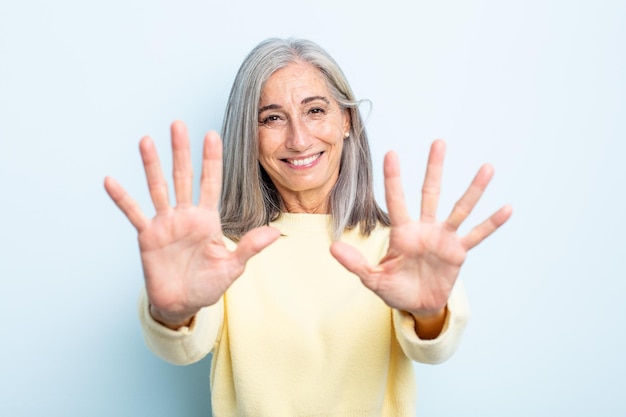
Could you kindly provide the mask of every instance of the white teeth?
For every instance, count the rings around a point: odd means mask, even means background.
[[[302,166],[307,165],[311,163],[317,159],[322,154],[317,154],[304,159],[299,159],[295,160],[289,159],[288,160],[289,163],[295,166]]]

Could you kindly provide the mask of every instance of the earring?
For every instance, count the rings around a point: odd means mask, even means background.
[[[349,137],[349,132],[347,132],[349,131],[345,132],[344,137],[347,138]]]

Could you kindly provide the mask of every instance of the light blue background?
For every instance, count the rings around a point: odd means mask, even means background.
[[[291,0],[234,2],[129,0],[60,1],[3,1],[0,7],[0,304],[2,321],[0,367],[0,415],[9,416],[209,416],[208,360],[181,369],[160,361],[143,345],[136,315],[136,298],[143,283],[134,230],[108,199],[101,184],[106,174],[116,177],[151,212],[137,148],[141,135],[152,134],[169,172],[169,123],[178,118],[188,122],[198,171],[201,139],[207,129],[219,129],[228,91],[238,65],[253,46],[270,35],[307,37],[323,45],[342,65],[358,97],[374,102],[368,121],[376,169],[376,192],[382,197],[382,156],[387,149],[399,150],[412,213],[418,215],[420,186],[430,141],[441,136],[449,142],[440,215],[446,214],[483,161],[496,166],[496,177],[468,224],[477,222],[506,202],[516,209],[510,223],[471,253],[462,272],[474,314],[460,349],[452,359],[440,366],[417,365],[420,416],[616,416],[626,414],[623,379],[626,372],[625,304],[625,219],[626,1],[612,1],[338,1],[296,2]]]

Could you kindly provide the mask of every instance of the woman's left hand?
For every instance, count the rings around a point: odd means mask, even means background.
[[[436,212],[439,198],[445,146],[441,139],[432,143],[422,192],[421,213],[419,220],[412,220],[408,213],[402,189],[398,156],[391,151],[385,156],[384,169],[386,201],[391,223],[390,239],[387,253],[378,265],[370,265],[361,253],[351,246],[339,241],[332,244],[331,252],[336,259],[350,271],[359,276],[365,286],[377,294],[390,307],[411,313],[419,324],[420,319],[427,321],[436,317],[445,317],[446,304],[468,251],[484,240],[508,220],[512,212],[511,206],[504,206],[464,236],[459,236],[457,230],[473,209],[493,176],[493,168],[487,164],[482,166],[465,193],[457,202],[448,218],[442,222],[436,220]]]

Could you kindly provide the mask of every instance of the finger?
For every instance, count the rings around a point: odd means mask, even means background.
[[[398,226],[411,220],[407,209],[401,180],[398,155],[394,152],[389,152],[385,155],[384,164],[384,174],[385,196],[390,219],[392,226]]]
[[[126,216],[139,233],[143,230],[147,224],[148,220],[143,214],[137,202],[130,197],[130,196],[117,181],[110,177],[105,177],[104,186],[108,194],[118,207]]]
[[[239,242],[235,251],[235,255],[241,264],[241,265],[245,265],[250,258],[260,252],[280,237],[280,233],[277,229],[267,226],[263,226],[258,228],[253,229],[244,235]]]
[[[436,215],[440,193],[443,164],[446,146],[444,141],[440,139],[433,142],[431,146],[428,161],[425,177],[422,189],[421,214],[420,218],[422,221],[433,222],[436,220]]]
[[[169,211],[169,199],[167,185],[163,174],[158,156],[153,141],[147,136],[140,141],[140,150],[144,166],[150,195],[154,205],[157,214]]]
[[[451,229],[456,230],[469,215],[477,203],[487,187],[493,176],[494,170],[492,166],[488,164],[486,164],[481,167],[464,194],[456,203],[446,222]]]
[[[222,181],[222,144],[219,135],[215,132],[211,131],[206,134],[204,142],[202,170],[199,205],[208,208],[217,210],[219,204]]]
[[[349,244],[339,241],[335,241],[330,248],[331,253],[337,260],[340,263],[349,271],[359,276],[362,280],[368,276],[369,276],[369,264],[363,254]]]
[[[468,234],[461,239],[461,242],[466,249],[469,250],[476,246],[489,236],[507,221],[512,216],[512,207],[509,205],[505,205],[492,215],[485,221],[471,230]]]
[[[187,128],[183,122],[179,121],[175,121],[171,126],[171,134],[173,157],[173,174],[174,184],[177,206],[188,206],[192,204],[193,174],[190,153],[190,146]]]

